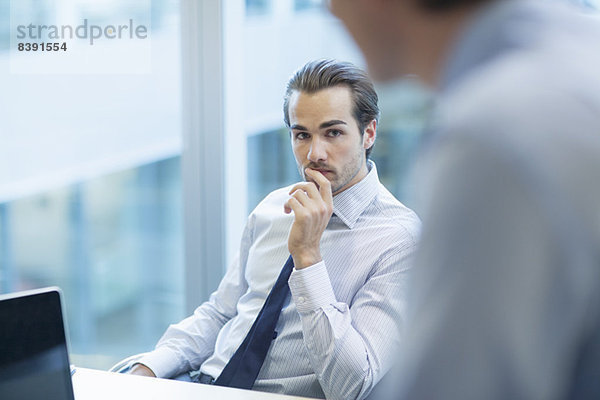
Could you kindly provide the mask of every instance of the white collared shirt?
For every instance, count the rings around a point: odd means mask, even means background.
[[[253,389],[288,394],[336,399],[362,398],[391,366],[399,340],[404,318],[407,279],[421,223],[415,213],[398,202],[379,182],[375,165],[369,161],[370,172],[363,180],[334,197],[334,213],[321,239],[322,262],[301,270],[294,270],[289,280],[291,296],[284,304],[276,329],[277,333]],[[218,288],[206,303],[197,308],[192,316],[169,328],[157,345],[157,349],[140,361],[149,367],[160,377],[171,377],[183,372],[197,369],[216,378],[246,336],[288,257],[287,238],[294,218],[293,214],[285,214],[283,206],[289,197],[289,187],[274,191],[265,198],[250,215],[242,238],[239,256],[230,267]]]

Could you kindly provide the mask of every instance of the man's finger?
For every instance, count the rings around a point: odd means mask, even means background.
[[[301,188],[297,190],[296,190],[290,194],[292,198],[295,198],[302,206],[307,207],[309,204],[311,200],[308,195],[306,191]],[[315,194],[318,195],[318,193],[315,188]]]
[[[304,191],[310,198],[315,198],[319,195],[319,191],[316,184],[312,182],[299,182],[293,186],[289,192],[291,196],[295,191],[300,190]]]
[[[290,197],[284,205],[284,211],[287,215],[293,211],[296,216],[299,213],[306,209],[305,208],[295,197]]]
[[[314,179],[318,187],[320,194],[324,201],[331,205],[332,202],[332,194],[331,185],[328,179],[322,174],[319,171],[308,168],[306,168],[305,173],[309,176]]]

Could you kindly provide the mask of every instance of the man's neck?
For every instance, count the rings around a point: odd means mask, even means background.
[[[442,72],[452,49],[469,20],[475,12],[477,8],[472,7],[470,8],[451,11],[438,15],[429,14],[419,23],[414,26],[415,39],[412,43],[413,47],[408,49],[414,56],[414,67],[425,83],[433,87],[438,87]]]
[[[433,88],[438,86],[443,68],[454,45],[469,20],[479,7],[472,7],[436,13],[415,8],[415,5],[409,6],[410,2],[396,2],[396,4],[405,5],[405,10],[398,10],[397,15],[401,15],[401,20],[397,22],[397,37],[404,38],[404,43],[398,43],[398,51],[391,53],[390,57],[395,58],[390,65],[402,65],[405,74],[413,74],[419,76],[424,83]]]

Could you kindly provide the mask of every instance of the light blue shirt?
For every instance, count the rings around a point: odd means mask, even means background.
[[[407,399],[596,399],[600,398],[600,50],[600,26],[597,17],[583,16],[546,1],[497,0],[485,4],[467,25],[451,51],[442,78],[435,123],[417,163],[415,181],[418,186],[417,209],[425,225],[416,261],[413,287],[399,373],[394,375],[392,399]]]
[[[289,280],[291,295],[284,305],[276,330],[278,334],[271,347],[254,386],[255,390],[332,399],[362,399],[391,367],[403,330],[407,281],[421,223],[416,214],[396,200],[379,182],[375,165],[369,162],[370,172],[363,180],[333,198],[334,213],[321,239],[322,262],[301,270],[294,270]],[[207,302],[198,307],[192,316],[169,328],[157,345],[157,349],[139,361],[152,369],[158,377],[171,377],[187,371],[200,369],[203,373],[217,377],[245,337],[262,306],[288,256],[287,239],[294,217],[284,213],[284,204],[289,197],[289,187],[274,191],[265,198],[250,215],[242,239],[238,259],[230,266],[218,288]]]

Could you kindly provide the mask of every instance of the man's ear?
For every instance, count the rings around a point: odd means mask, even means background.
[[[366,127],[363,133],[363,147],[365,150],[371,148],[373,145],[375,141],[376,137],[377,126],[377,122],[374,118]]]

